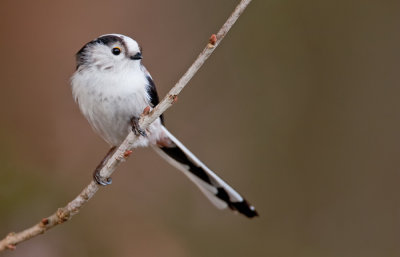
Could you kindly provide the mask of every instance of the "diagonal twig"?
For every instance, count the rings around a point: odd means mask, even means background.
[[[221,28],[216,35],[212,35],[207,45],[194,62],[186,72],[164,98],[149,114],[141,117],[139,124],[142,129],[145,129],[163,113],[176,102],[177,96],[197,72],[212,53],[251,1],[252,0],[241,0],[234,11]],[[68,221],[73,215],[77,214],[82,207],[93,197],[100,187],[96,182],[91,181],[87,187],[74,199],[65,206],[58,209],[55,213],[48,217],[43,219],[38,223],[31,227],[17,233],[10,233],[5,238],[0,241],[0,252],[7,249],[14,250],[17,244],[43,233],[57,225]],[[100,175],[105,178],[110,177],[118,165],[126,159],[130,155],[130,150],[138,138],[131,131],[124,141],[118,148],[113,155],[105,164],[101,170]]]

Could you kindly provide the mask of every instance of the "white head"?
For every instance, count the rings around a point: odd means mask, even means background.
[[[139,67],[142,59],[142,52],[140,47],[136,41],[126,36],[118,34],[107,34],[99,37],[83,46],[76,55],[77,71],[84,69],[97,69],[102,71],[120,69],[127,66],[135,66]]]

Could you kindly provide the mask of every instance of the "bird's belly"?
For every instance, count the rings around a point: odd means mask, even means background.
[[[110,96],[93,99],[93,103],[90,105],[92,110],[86,110],[87,114],[86,116],[94,130],[107,142],[112,146],[116,146],[120,144],[131,130],[131,119],[134,117],[139,118],[144,109],[148,104],[144,96],[136,94],[128,94],[130,95],[118,96]],[[147,145],[148,143],[146,139],[142,137],[140,145]]]
[[[94,130],[108,143],[112,146],[119,146],[131,130],[131,119],[134,117],[139,118],[145,108],[150,105],[150,100],[146,88],[147,79],[143,76],[138,76],[134,74],[120,74],[118,75],[105,73],[100,75],[86,74],[81,75],[79,72],[73,80],[73,94],[83,114],[87,119]],[[141,137],[136,146],[144,146],[150,143],[154,143],[158,136],[158,129],[161,125],[160,121],[156,121],[148,128],[148,138]]]
[[[89,117],[89,122],[97,133],[107,142],[111,145],[115,146],[120,144],[122,141],[130,131],[130,119],[134,116],[134,112],[132,107],[126,104],[124,108],[124,102],[128,102],[120,99],[107,98],[105,99],[99,100],[99,103],[93,105],[92,113]]]

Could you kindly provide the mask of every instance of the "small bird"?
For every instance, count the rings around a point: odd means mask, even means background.
[[[82,113],[86,118],[95,132],[99,135],[112,147],[93,174],[94,180],[101,185],[107,185],[111,183],[111,178],[103,179],[98,172],[114,152],[117,146],[121,144],[131,130],[139,137],[134,146],[139,147],[150,146],[171,164],[180,170],[220,209],[228,208],[251,218],[259,215],[253,206],[247,202],[244,198],[206,166],[166,129],[162,115],[145,130],[141,129],[138,122],[145,109],[153,108],[160,102],[153,79],[141,62],[143,57],[141,48],[136,41],[129,37],[119,34],[105,34],[91,41],[82,47],[76,54],[76,70],[71,78],[72,94]]]

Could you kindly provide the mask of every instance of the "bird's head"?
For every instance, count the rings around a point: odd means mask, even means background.
[[[142,52],[140,47],[136,41],[126,36],[118,34],[106,34],[95,39],[86,44],[80,49],[76,55],[77,70],[86,68],[104,70],[110,70],[121,69],[127,66],[135,66],[139,67],[142,57]]]

